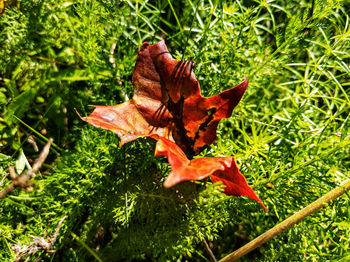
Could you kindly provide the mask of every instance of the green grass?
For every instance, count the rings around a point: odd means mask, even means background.
[[[350,34],[349,3],[339,1],[173,1],[169,0],[147,1],[52,1],[27,0],[8,7],[0,17],[0,190],[12,182],[6,177],[10,164],[20,168],[25,159],[16,162],[22,151],[30,164],[39,155],[26,140],[32,134],[40,149],[51,136],[55,143],[45,164],[36,178],[33,193],[18,189],[0,201],[0,261],[14,261],[13,244],[29,245],[33,236],[53,235],[61,218],[67,215],[53,248],[56,254],[38,252],[29,261],[34,261],[40,255],[47,261],[89,261],[97,258],[103,261],[146,260],[167,261],[210,261],[201,239],[208,239],[216,258],[220,259],[320,197],[350,177],[350,68]],[[204,96],[211,96],[236,85],[248,76],[249,86],[242,100],[236,108],[233,116],[220,122],[217,141],[200,155],[205,156],[234,156],[242,173],[271,212],[267,213],[257,203],[244,197],[230,198],[220,193],[221,186],[188,181],[170,189],[163,188],[162,183],[170,169],[165,158],[153,158],[154,140],[141,138],[120,148],[118,138],[112,133],[89,126],[77,117],[74,107],[84,116],[91,112],[90,104],[113,105],[132,97],[133,89],[131,79],[138,51],[143,41],[154,43],[164,38],[174,58],[197,61],[195,71]],[[349,192],[326,207],[246,256],[241,261],[345,261],[349,258],[350,218]]]

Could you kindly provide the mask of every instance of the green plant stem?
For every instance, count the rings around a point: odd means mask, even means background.
[[[171,9],[176,21],[181,32],[183,31],[181,24],[177,16],[172,4],[170,0],[168,0],[168,3]]]
[[[48,140],[50,139],[41,134],[30,126],[23,121],[19,118],[17,116],[13,115],[13,116],[16,120],[22,124],[46,142],[50,141]],[[55,151],[58,153],[64,151],[64,149],[60,147],[56,144],[52,142],[52,147],[53,147],[57,150],[60,152]]]
[[[75,233],[71,233],[72,237],[80,244],[93,256],[94,256],[95,259],[100,262],[102,262],[104,261],[100,258],[99,257],[94,250],[93,250],[82,241]]]
[[[347,180],[340,186],[332,190],[325,195],[320,198],[293,215],[272,228],[242,247],[218,261],[221,262],[227,262],[234,261],[245,255],[263,244],[271,239],[275,236],[290,228],[292,226],[320,209],[326,205],[326,204],[344,194],[346,190],[350,190],[350,180]]]

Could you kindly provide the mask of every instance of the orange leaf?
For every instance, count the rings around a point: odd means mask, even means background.
[[[248,85],[247,79],[237,86],[212,97],[206,98],[201,96],[199,84],[193,72],[194,62],[188,61],[179,61],[172,58],[164,42],[162,41],[153,45],[144,43],[138,56],[133,75],[134,95],[132,99],[120,105],[108,106],[97,106],[91,115],[82,119],[95,126],[113,131],[121,138],[121,145],[139,137],[155,135],[165,137],[176,142],[190,159],[216,140],[216,129],[220,119],[230,117],[233,109],[241,99]]]
[[[231,196],[246,196],[259,202],[266,211],[268,210],[258,197],[253,190],[247,183],[245,178],[239,171],[233,157],[206,157],[189,160],[181,149],[173,142],[165,138],[160,137],[156,145],[155,156],[162,155],[167,157],[169,164],[173,167],[164,184],[165,187],[170,187],[175,185],[180,182],[190,180],[201,180],[209,176],[213,183],[221,181],[225,186],[224,194]]]

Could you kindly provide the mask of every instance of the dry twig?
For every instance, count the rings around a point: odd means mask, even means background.
[[[202,235],[202,240],[206,249],[207,253],[208,252],[211,262],[217,262],[217,260],[215,256],[207,242],[203,236]]]
[[[31,135],[30,135],[27,140],[28,143],[32,144],[34,151],[37,152],[39,151],[39,149],[35,140],[33,136]]]
[[[50,147],[54,139],[50,138],[46,145],[43,147],[42,151],[39,156],[35,161],[33,167],[27,172],[21,175],[17,175],[13,167],[10,167],[9,170],[10,177],[13,181],[14,182],[2,191],[0,193],[0,199],[4,198],[4,197],[15,189],[15,188],[20,187],[24,189],[27,189],[31,187],[31,184],[27,182],[36,175],[35,174],[40,168],[46,159],[48,155]]]
[[[59,222],[55,232],[53,236],[49,237],[46,237],[46,231],[43,237],[31,236],[33,239],[32,243],[30,243],[27,247],[26,245],[22,246],[19,244],[15,244],[12,246],[13,250],[16,255],[16,262],[18,261],[22,261],[22,257],[26,255],[30,255],[23,261],[29,261],[30,258],[38,251],[43,250],[48,253],[53,253],[57,251],[51,249],[52,246],[56,240],[59,233],[59,231],[64,220],[65,220],[66,216],[64,216]],[[41,256],[40,254],[40,256],[34,261],[39,261]]]
[[[117,43],[115,42],[114,41],[111,47],[110,52],[109,62],[111,63],[115,76],[117,84],[121,86],[123,83],[121,79],[120,78],[119,72],[117,70],[115,58],[114,56],[116,47],[117,47]],[[129,100],[128,96],[127,95],[126,88],[124,85],[124,90],[121,90],[123,95],[125,99],[125,101]]]

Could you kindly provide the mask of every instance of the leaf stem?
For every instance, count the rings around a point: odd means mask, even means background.
[[[218,262],[229,262],[234,261],[238,259],[258,247],[270,240],[277,235],[288,229],[308,216],[312,214],[325,206],[326,204],[344,194],[346,190],[350,190],[350,178],[343,183],[343,184],[329,192],[328,193],[312,203],[293,215],[272,228],[242,247],[223,258]]]

